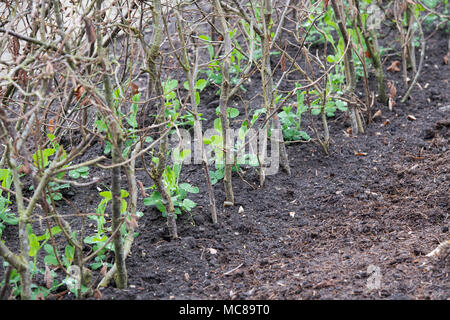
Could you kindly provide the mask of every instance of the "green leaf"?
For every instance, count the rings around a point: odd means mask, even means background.
[[[71,264],[73,260],[74,256],[74,251],[75,251],[73,246],[69,245],[68,244],[65,248],[65,256],[68,262],[68,264]]]
[[[191,152],[191,150],[187,149],[181,150],[183,151],[178,151],[178,148],[175,148],[173,152],[174,160],[179,163],[181,163],[183,162],[185,158],[189,156]]]
[[[170,92],[176,89],[178,85],[178,81],[176,79],[172,79],[165,82],[163,82],[163,87],[165,96],[166,95],[170,93]]]
[[[313,116],[314,115],[319,115],[321,112],[322,111],[318,108],[312,108],[311,112]]]
[[[228,117],[233,118],[237,117],[239,114],[239,110],[235,108],[227,108],[227,113]]]
[[[255,110],[255,111],[252,118],[251,122],[250,123],[252,127],[253,125],[259,117],[262,114],[266,112],[267,111],[263,108],[262,108]]]
[[[41,151],[39,147],[38,150],[38,151],[32,155],[33,161],[34,159],[34,164],[36,167],[40,167],[44,168],[48,166],[49,161],[47,159],[57,151],[53,148],[48,148]],[[41,158],[42,155],[42,160]]]
[[[104,198],[108,201],[112,199],[112,192],[110,191],[102,191],[104,192],[100,192],[99,195]]]
[[[122,198],[120,213],[123,214],[126,212],[127,208],[127,201],[123,199]]]
[[[207,47],[210,57],[210,59],[211,61],[214,57],[214,49],[211,43],[210,44],[211,38],[208,36],[204,35],[200,35],[199,38],[203,40],[207,43]]]
[[[185,210],[188,211],[192,210],[196,205],[197,204],[193,201],[189,199],[184,199],[182,205]]]
[[[120,87],[118,87],[118,88],[114,90],[113,94],[116,99],[119,99],[121,95],[121,91],[122,91]]]
[[[196,91],[195,94],[195,101],[196,105],[199,105],[200,101],[200,96],[198,91]]]
[[[105,121],[101,120],[97,120],[94,122],[94,126],[101,132],[105,132],[109,129],[108,128],[106,124]]]
[[[44,263],[48,265],[58,266],[58,262],[56,257],[53,255],[48,255],[44,257]]]
[[[112,146],[110,142],[106,141],[105,144],[104,154],[106,155],[110,153],[112,148]]]
[[[9,189],[12,183],[12,175],[10,170],[8,169],[0,169],[0,181],[2,182],[2,186]],[[0,190],[0,197],[2,193],[2,190]]]
[[[39,242],[37,236],[34,234],[32,233],[28,235],[30,249],[29,250],[29,255],[30,257],[34,257],[37,253],[39,250]]]
[[[151,195],[150,197],[144,198],[143,202],[145,206],[151,206],[156,205],[156,204],[161,202],[162,198],[161,194],[157,191],[154,191]]]
[[[179,189],[180,188],[190,193],[199,193],[199,188],[191,185],[192,184],[186,183],[182,183],[179,185]]]
[[[222,127],[221,120],[220,118],[216,118],[214,121],[214,129],[219,133],[223,132],[222,131]]]
[[[69,176],[74,179],[78,179],[81,175],[77,170],[70,170],[69,172]]]
[[[48,229],[47,229],[45,233],[37,238],[39,242],[40,241],[51,239],[50,238],[50,233]],[[62,232],[61,228],[59,226],[55,226],[50,229],[52,236],[54,236]]]
[[[103,266],[103,262],[94,262],[96,263],[92,263],[91,262],[90,267],[92,270],[96,270],[102,267]]]
[[[199,89],[197,90],[201,91],[208,85],[208,81],[204,79],[198,79],[196,83],[196,89]]]
[[[299,133],[302,138],[307,141],[311,140],[310,136],[304,131],[300,131]]]
[[[220,135],[216,135],[211,137],[211,142],[216,146],[222,146],[223,142],[223,137]],[[219,153],[219,150],[216,150],[216,155],[220,154]]]
[[[164,214],[165,212],[166,214],[166,209],[163,203],[161,202],[163,201],[158,201],[160,202],[156,203],[156,206],[159,211]]]
[[[243,142],[245,139],[245,137],[248,131],[247,125],[247,121],[244,121],[244,122],[241,126],[238,131],[238,135],[239,139]]]
[[[344,101],[338,100],[336,102],[336,106],[339,110],[344,112],[348,110],[347,105],[348,104]]]
[[[138,108],[139,106],[137,102],[139,102],[141,93],[134,95],[132,99],[134,102],[131,106],[131,114],[130,116],[126,118],[127,123],[133,128],[136,128],[138,125],[137,120],[136,116],[137,117]]]
[[[84,242],[88,244],[92,244],[101,243],[107,240],[107,236],[103,234],[104,235],[98,235],[86,237],[84,240]]]

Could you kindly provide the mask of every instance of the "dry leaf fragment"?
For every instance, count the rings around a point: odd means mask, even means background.
[[[283,53],[280,60],[281,64],[281,71],[284,72],[285,72],[286,68],[286,63],[285,54],[283,51]]]
[[[45,266],[45,271],[44,280],[46,284],[47,289],[50,289],[52,287],[53,277],[51,273],[51,272],[50,268],[46,265]]]
[[[397,90],[393,82],[389,81],[388,80],[389,96],[394,99],[396,96]]]
[[[99,289],[95,289],[94,291],[94,295],[93,295],[96,300],[100,300],[102,299],[102,295]]]
[[[389,81],[388,81],[387,85],[389,89],[389,95],[388,93],[389,100],[388,102],[389,110],[392,111],[392,109],[396,104],[395,99],[397,91],[397,90],[393,82]]]
[[[27,72],[27,71],[23,70],[25,69],[20,69],[18,72],[17,78],[18,82],[21,86],[25,86],[27,83],[29,79]]]
[[[50,119],[49,120],[48,130],[52,135],[55,129],[55,126],[54,119],[52,118]]]
[[[88,40],[90,44],[94,43],[96,40],[95,28],[94,27],[92,22],[89,18],[85,17],[82,18],[85,24],[85,27]]]
[[[49,61],[48,60],[45,68],[45,73],[49,76],[53,76],[54,72],[54,69],[52,63]]]
[[[104,276],[106,276],[107,272],[107,265],[108,264],[104,263],[100,271],[100,274]]]
[[[10,37],[9,41],[9,45],[8,49],[15,59],[18,57],[20,50],[20,44],[17,38],[15,37]]]
[[[36,300],[45,300],[45,298],[42,293],[43,292],[39,292],[36,297]]]
[[[381,118],[382,114],[381,108],[379,111],[378,109],[377,113],[376,111],[372,117],[372,120],[374,120],[378,118]]]
[[[143,184],[140,180],[137,180],[137,182],[139,186],[141,194],[143,198],[147,197],[147,196],[144,185]]]
[[[393,108],[396,104],[394,99],[390,97],[389,96],[388,105],[389,109],[391,112]]]
[[[131,85],[131,92],[132,96],[133,96],[139,93],[139,87],[136,83],[132,82]]]
[[[346,133],[350,136],[352,136],[352,128],[350,127],[346,129]]]
[[[397,61],[392,62],[390,66],[388,68],[387,66],[387,71],[392,72],[398,72],[400,71],[399,64],[400,66],[400,61],[396,60]]]
[[[75,100],[78,101],[82,96],[85,91],[84,87],[80,85],[75,89],[74,96],[75,94]]]
[[[135,229],[138,228],[138,224],[137,219],[138,221],[138,216],[134,214],[131,214],[130,219],[128,223],[131,228],[131,229]]]

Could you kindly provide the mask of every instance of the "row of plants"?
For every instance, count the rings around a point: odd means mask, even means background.
[[[50,296],[60,298],[69,292],[79,299],[91,296],[101,298],[100,288],[112,284],[124,290],[128,285],[126,260],[139,233],[139,218],[157,212],[166,219],[171,240],[178,240],[177,215],[195,210],[197,203],[191,199],[205,186],[212,223],[218,224],[221,209],[234,205],[233,177],[243,179],[254,188],[271,188],[265,184],[275,153],[282,171],[290,175],[287,144],[296,142],[315,143],[328,155],[332,133],[327,120],[340,114],[349,117],[353,136],[363,134],[372,119],[371,111],[374,103],[392,108],[397,100],[394,83],[386,87],[389,76],[384,71],[382,57],[391,52],[378,44],[382,25],[398,28],[398,50],[400,54],[406,90],[401,101],[407,100],[421,72],[426,41],[423,28],[448,28],[448,1],[397,1],[386,3],[371,1],[289,1],[275,5],[272,0],[248,1],[175,2],[164,4],[159,0],[149,2],[96,0],[66,3],[59,0],[51,0],[38,3],[14,1],[1,3],[0,40],[2,71],[0,75],[0,138],[3,144],[0,164],[0,255],[3,265],[0,298],[45,299]],[[182,180],[183,165],[192,158],[204,171],[205,181],[192,185]],[[203,100],[206,90],[216,95],[215,119],[205,119]],[[244,173],[248,167],[257,170],[259,179],[256,185],[245,180]],[[79,205],[72,197],[85,192],[94,204]],[[223,206],[216,203],[215,190],[223,187],[225,191]],[[377,93],[371,92],[368,81],[372,73],[377,80]],[[209,136],[204,134],[203,123],[213,123]],[[260,83],[259,93],[248,90],[252,82]],[[415,63],[417,45],[421,47],[419,63]],[[356,93],[358,82],[362,82],[363,95]],[[94,151],[99,144],[102,148],[100,155]],[[143,174],[151,184],[143,185]],[[272,158],[267,157],[270,144]],[[304,126],[306,116],[310,127]]]

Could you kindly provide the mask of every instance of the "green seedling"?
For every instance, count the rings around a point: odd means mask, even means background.
[[[242,152],[244,148],[245,138],[249,132],[249,128],[253,126],[260,116],[265,112],[264,107],[255,111],[249,125],[248,120],[244,120],[241,124],[241,126],[238,131],[238,138],[236,142],[232,147],[232,151],[235,155],[235,161],[232,167],[233,172],[241,171],[241,165],[257,166],[258,162],[256,155]],[[211,184],[215,184],[224,178],[225,168],[223,146],[222,125],[221,118],[217,117],[214,122],[214,128],[217,133],[208,138],[203,138],[203,143],[209,146],[214,153],[212,160],[214,162],[215,170],[211,170],[210,173]],[[226,112],[227,119],[233,119],[239,116],[239,109],[229,107]],[[219,116],[220,110],[218,106],[215,113]]]
[[[88,166],[85,166],[72,170],[69,171],[69,176],[74,179],[79,179],[80,177],[86,179],[88,178],[89,174],[89,168]]]
[[[241,47],[237,40],[235,39],[236,29],[230,31],[230,37],[233,44],[233,49],[230,54],[230,81],[233,86],[239,83],[240,76],[243,71],[242,66],[243,61],[247,60],[247,57],[244,56],[241,51]],[[200,35],[199,37],[205,41],[207,45],[208,53],[209,51],[210,62],[206,70],[199,70],[207,75],[207,83],[213,83],[218,86],[220,86],[222,82],[222,78],[221,65],[220,61],[216,59],[212,42],[210,37],[206,35]],[[245,86],[244,88],[241,84],[240,89],[246,91]],[[219,89],[216,94],[220,94],[220,89]]]
[[[102,247],[108,240],[107,234],[113,231],[110,226],[107,226],[108,220],[107,222],[108,215],[106,211],[108,204],[112,199],[112,194],[110,190],[98,193],[102,198],[96,209],[96,215],[88,215],[88,218],[96,222],[96,234],[84,238],[84,243],[92,245],[94,251],[95,251]],[[90,269],[95,270],[103,266],[106,260],[106,252],[114,250],[113,242],[109,242],[103,249],[99,251],[98,255],[94,258],[94,262],[90,264]],[[124,190],[121,190],[121,213],[126,219],[130,220],[127,210],[127,201],[125,200],[129,195],[128,191]],[[127,235],[126,225],[124,222],[119,230],[123,241]],[[136,212],[137,216],[140,217],[144,214],[141,212]],[[112,264],[106,264],[110,267]]]
[[[56,273],[52,270],[42,268],[32,273],[32,277],[39,273],[45,276],[47,272],[47,276],[51,281],[47,284],[49,284],[49,288],[43,286],[39,286],[34,283],[31,283],[31,291],[32,289],[31,298],[33,300],[42,299],[46,299],[48,295],[57,290],[63,283],[58,282],[56,278]],[[10,274],[9,283],[11,289],[11,295],[16,298],[20,296],[21,288],[21,281],[19,272],[15,269],[13,269]],[[2,266],[6,269],[9,265],[5,260]],[[5,280],[0,283],[0,287],[3,287]],[[33,263],[30,260],[30,270]]]
[[[56,154],[57,150],[62,150],[59,162],[67,157],[66,151],[58,144],[54,135],[52,134],[47,134],[48,137],[52,145],[52,148],[41,149],[39,146],[38,150],[32,155],[34,166],[43,170],[49,166],[51,157]],[[50,181],[47,188],[46,199],[49,204],[53,201],[57,201],[62,199],[62,194],[59,190],[70,188],[70,184],[62,184]],[[66,172],[62,172],[54,176],[58,179],[62,179]],[[29,190],[35,190],[33,185],[29,187]]]
[[[181,109],[181,103],[177,97],[176,90],[178,86],[178,81],[174,79],[170,79],[162,83],[163,89],[164,90],[165,104],[166,108],[165,109],[167,119],[177,119],[175,125],[182,127],[193,127],[195,120],[194,115],[190,113],[180,115]],[[195,92],[195,97],[197,105],[200,103],[200,97],[199,93],[208,85],[208,81],[203,79],[198,79],[196,83],[194,88]],[[186,90],[190,90],[189,89],[187,81],[183,82],[183,86]],[[206,120],[201,117],[202,113],[198,113],[199,120]]]
[[[188,193],[192,193],[194,194],[199,192],[199,188],[187,183],[179,183],[179,181],[183,160],[190,154],[190,150],[185,150],[179,151],[175,148],[174,153],[175,162],[172,167],[168,166],[165,169],[162,177],[164,185],[167,189],[169,193],[175,208],[176,217],[184,211],[189,213],[197,204],[188,198]],[[163,217],[167,217],[166,209],[162,195],[156,190],[156,186],[154,185],[149,189],[153,190],[152,194],[148,197],[144,199],[144,205],[149,206],[155,206],[162,213]],[[158,158],[153,158],[156,163]]]
[[[46,242],[51,238],[50,234],[54,236],[60,233],[61,229],[58,226],[51,228],[51,232],[47,229],[43,235],[37,236],[33,231],[31,225],[28,225],[27,228],[29,244],[29,250],[28,255],[33,259],[29,261],[29,267],[32,279],[38,274],[43,274],[46,278],[46,287],[39,286],[34,283],[31,284],[32,294],[32,299],[45,299],[50,293],[55,291],[60,286],[64,284],[57,281],[55,272],[47,267],[45,268],[38,268],[37,256],[39,252],[43,247],[48,254],[51,251],[54,256],[53,247]],[[20,295],[21,288],[21,284],[20,276],[16,269],[13,269],[9,279],[9,283],[12,289],[12,294],[15,298]],[[45,257],[44,262],[47,266],[50,262],[54,262],[53,265],[58,265],[57,260],[53,261]],[[5,269],[9,264],[5,261],[3,265]],[[1,286],[4,286],[4,281],[2,281]]]
[[[302,114],[307,110],[307,106],[304,102],[305,92],[297,91],[297,100],[296,105],[292,105],[283,107],[283,111],[278,114],[282,125],[282,130],[285,141],[295,141],[302,140],[309,141],[310,137],[305,131],[301,130],[301,124]],[[295,106],[296,111],[293,110]],[[296,86],[299,87],[299,85]]]
[[[140,137],[137,134],[138,129],[137,114],[138,116],[140,97],[141,99],[141,93],[134,94],[132,98],[132,102],[127,113],[122,113],[120,106],[123,100],[122,88],[118,87],[113,92],[113,97],[114,109],[117,110],[117,114],[123,126],[123,133],[125,137],[125,140],[123,144],[122,156],[125,158],[127,157],[132,147]],[[108,140],[110,139],[109,134],[108,124],[102,116],[94,122],[96,129],[100,132],[107,133],[107,138],[105,142],[104,154],[107,155],[111,153],[112,144]]]
[[[13,202],[10,201],[10,194],[8,191],[6,197],[3,194],[4,190],[0,190],[0,239],[3,231],[6,227],[6,225],[18,225],[18,219],[16,213],[10,211],[9,205]],[[3,188],[10,189],[12,182],[12,177],[11,173],[9,169],[0,169],[0,178],[1,184]]]

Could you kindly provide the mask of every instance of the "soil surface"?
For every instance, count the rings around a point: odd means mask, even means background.
[[[183,179],[201,188],[200,194],[190,197],[200,205],[191,213],[180,216],[177,222],[181,240],[168,242],[165,221],[156,210],[144,209],[145,214],[139,222],[140,236],[136,238],[133,252],[127,261],[130,289],[120,290],[110,287],[102,291],[102,299],[445,299],[450,298],[449,256],[431,261],[423,257],[449,237],[449,192],[450,178],[449,111],[441,108],[450,105],[449,69],[442,61],[447,51],[447,34],[441,32],[428,41],[424,69],[419,81],[423,90],[416,89],[405,104],[398,102],[391,112],[386,106],[374,105],[374,111],[381,110],[383,116],[369,125],[365,134],[353,137],[344,133],[350,123],[338,118],[331,123],[332,141],[330,155],[326,156],[313,144],[293,144],[288,146],[291,177],[282,172],[268,177],[264,188],[254,190],[237,175],[233,176],[235,208],[220,208],[219,226],[212,225],[209,217],[208,200],[201,166],[185,166]],[[405,92],[400,73],[387,73],[389,80],[395,81],[399,94]],[[217,203],[222,203],[225,197],[222,182],[215,185]],[[244,177],[249,183],[257,184],[257,174],[249,170]],[[371,282],[375,280],[378,271],[380,276],[379,289],[369,290]],[[213,112],[204,107],[202,111],[211,120]],[[257,83],[250,91],[259,89]],[[201,99],[213,100],[213,96]],[[237,212],[242,205],[243,213]]]
[[[341,113],[330,119],[331,143],[329,156],[325,156],[321,149],[312,143],[295,143],[287,146],[292,175],[281,172],[268,176],[264,187],[254,189],[249,184],[258,184],[257,170],[249,169],[244,174],[245,182],[236,174],[232,175],[236,206],[225,208],[219,205],[219,225],[213,225],[209,217],[207,191],[201,166],[184,165],[181,181],[200,187],[200,193],[189,196],[199,205],[189,213],[183,213],[177,221],[180,240],[169,241],[166,220],[156,208],[145,207],[140,200],[144,215],[139,221],[138,234],[127,262],[129,288],[121,291],[113,286],[101,290],[102,299],[392,299],[450,299],[450,291],[448,254],[433,260],[424,256],[449,238],[449,219],[450,151],[449,142],[450,104],[449,67],[442,62],[447,52],[448,34],[441,30],[428,40],[425,64],[417,86],[406,103],[398,101],[392,111],[376,102],[372,112],[381,110],[382,115],[367,126],[366,133],[351,137],[346,131],[351,122]],[[215,118],[215,88],[203,91],[201,110],[206,118],[205,127]],[[81,189],[83,193],[73,194],[71,201],[94,208],[89,190]],[[400,73],[385,72],[389,80],[394,81],[400,97],[405,92]],[[215,187],[217,204],[222,204],[226,196],[220,181]],[[247,88],[250,96],[262,89],[256,79]],[[17,237],[15,228],[7,228],[2,238]],[[385,68],[399,56],[392,56],[384,63]],[[142,174],[143,185],[152,185],[151,181]],[[99,145],[90,152],[100,152],[103,147]]]

